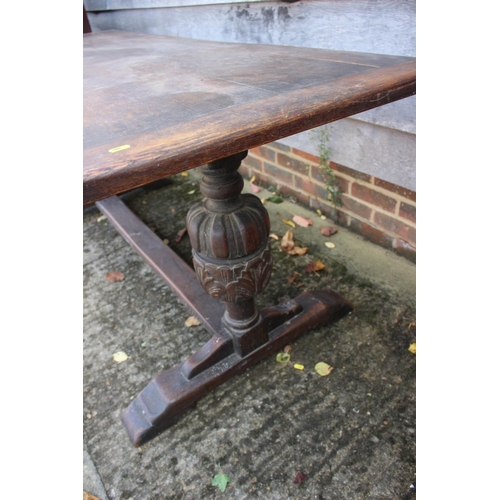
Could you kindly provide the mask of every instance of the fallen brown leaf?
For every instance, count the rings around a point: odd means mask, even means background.
[[[281,247],[290,255],[303,255],[308,252],[308,247],[297,247],[295,244],[292,230],[288,230],[283,237],[281,243]]]
[[[296,246],[293,250],[292,252],[287,252],[291,255],[301,255],[301,256],[306,254],[308,250],[308,247],[298,247]]]
[[[180,242],[185,233],[186,233],[187,229],[185,226],[184,228],[179,231],[174,239],[175,242],[178,243]]]
[[[320,271],[326,268],[326,267],[321,261],[317,260],[310,263],[305,266],[305,268],[306,272],[310,273]]]
[[[289,276],[287,279],[288,282],[291,283],[295,281],[300,275],[301,274],[296,271],[294,271],[293,275]]]
[[[274,233],[270,233],[269,236],[271,238],[276,239],[274,240],[279,240],[279,237]]]
[[[83,491],[83,500],[101,500],[100,498],[93,495],[85,491]]]
[[[108,272],[106,275],[106,280],[111,283],[114,283],[119,282],[124,280],[124,274],[120,272],[116,271],[111,271],[113,272]]]
[[[320,233],[325,236],[330,236],[335,234],[339,231],[338,230],[336,227],[332,226],[324,226],[320,228]]]
[[[292,250],[295,246],[295,244],[293,236],[293,232],[290,230],[288,230],[283,237],[281,243],[281,247],[286,251]]]
[[[313,224],[313,222],[312,220],[302,216],[298,215],[294,215],[292,220],[297,224],[302,227],[308,227],[308,226]]]
[[[307,476],[306,474],[302,472],[298,472],[294,480],[294,484],[295,483],[300,485],[305,480]]]

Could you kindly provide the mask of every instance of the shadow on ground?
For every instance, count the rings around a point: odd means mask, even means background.
[[[278,304],[308,290],[328,288],[338,291],[354,304],[356,310],[339,322],[310,331],[292,344],[292,362],[282,366],[273,356],[207,394],[178,423],[141,448],[132,447],[119,416],[138,392],[158,373],[181,362],[206,342],[209,336],[202,326],[186,327],[183,322],[191,314],[161,279],[138,257],[94,206],[84,210],[84,386],[83,390],[84,490],[103,499],[249,499],[410,499],[415,497],[415,356],[407,349],[415,340],[415,265],[342,229],[328,240],[335,243],[335,249],[327,249],[318,228],[332,222],[286,201],[280,204],[265,203],[271,215],[272,231],[281,237],[290,227],[281,222],[296,213],[311,217],[314,226],[293,230],[298,244],[310,247],[305,256],[289,256],[280,249],[279,241],[271,240],[275,265],[270,285],[258,299],[260,307]],[[201,199],[195,172],[186,177],[178,175],[159,189],[140,189],[122,196],[129,206],[189,263],[190,245],[187,236],[175,244],[175,234],[185,226],[184,216],[192,203]],[[224,493],[212,485],[213,477],[222,472],[232,479]],[[318,273],[305,273],[305,265],[319,258],[327,267]],[[313,368],[321,360],[335,368],[331,374],[322,378]],[[121,271],[126,279],[117,283],[108,283],[105,277],[109,271]],[[112,355],[122,350],[130,357],[118,365]],[[301,485],[293,481],[299,472],[307,475]],[[301,371],[293,367],[294,362],[305,366]],[[293,281],[287,278],[299,273]]]

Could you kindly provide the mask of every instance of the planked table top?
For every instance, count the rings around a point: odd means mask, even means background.
[[[88,204],[188,169],[415,94],[416,84],[416,62],[415,58],[286,46],[228,43],[149,35],[112,30],[87,34],[83,36],[84,110],[83,137],[84,204]]]

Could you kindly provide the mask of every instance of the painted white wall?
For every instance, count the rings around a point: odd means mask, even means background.
[[[97,31],[111,29],[220,41],[300,46],[408,56],[415,57],[416,17],[416,0],[306,0],[294,2],[253,0],[246,2],[228,0],[84,0],[92,30]],[[415,96],[335,122],[328,126],[333,161],[413,190],[416,189],[415,176],[416,113]],[[317,147],[308,132],[281,139],[280,142],[317,155]]]

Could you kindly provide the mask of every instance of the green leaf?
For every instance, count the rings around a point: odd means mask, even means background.
[[[276,357],[276,361],[280,363],[285,364],[289,362],[290,358],[290,354],[286,353],[278,353]]]
[[[282,197],[275,195],[274,195],[266,199],[269,201],[275,203],[279,203],[283,202],[283,201]]]
[[[213,479],[212,484],[212,486],[218,486],[221,492],[224,492],[226,488],[228,483],[230,482],[230,477],[225,474],[216,474]]]

